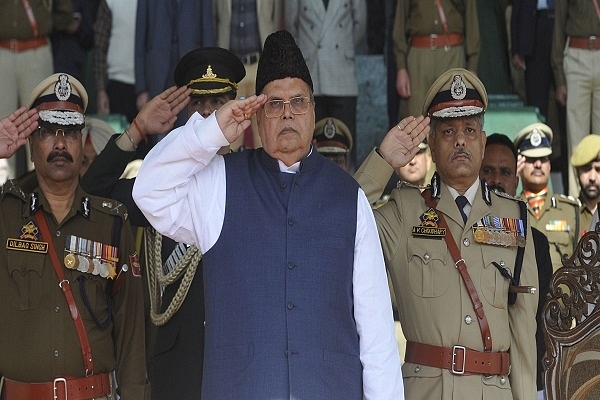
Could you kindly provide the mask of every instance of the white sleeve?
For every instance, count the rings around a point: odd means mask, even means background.
[[[404,399],[404,393],[401,366],[394,329],[391,301],[383,256],[375,220],[369,203],[362,189],[359,189],[357,204],[357,229],[355,242],[353,282],[354,294],[354,314],[360,341],[360,356],[363,367],[363,387],[365,399],[386,399],[393,400]]]
[[[196,245],[203,253],[211,248],[219,237],[222,228],[225,206],[226,184],[224,158],[216,154],[221,147],[228,144],[216,121],[215,113],[205,119],[195,113],[184,126],[171,132],[154,147],[145,158],[137,175],[132,194],[134,200],[149,222],[157,231],[179,242]]]

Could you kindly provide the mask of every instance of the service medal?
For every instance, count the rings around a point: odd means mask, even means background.
[[[101,264],[99,260],[95,259],[93,259],[91,264],[93,265],[92,275],[98,275],[100,274],[100,270]]]
[[[77,257],[79,262],[79,266],[78,266],[77,270],[83,272],[88,272],[88,271],[90,264],[88,260],[88,259],[81,255],[78,255]]]
[[[78,263],[77,259],[74,254],[70,253],[68,253],[64,258],[64,263],[66,268],[71,269],[77,269],[78,265]]]
[[[117,275],[115,265],[112,263],[108,263],[107,265],[108,271],[109,269],[108,279],[114,279]]]
[[[516,241],[517,245],[520,247],[525,247],[526,243],[526,240],[524,236],[517,236]]]
[[[107,278],[109,274],[109,270],[106,264],[104,263],[100,263],[100,261],[98,260],[94,260],[94,262],[98,262],[99,275],[103,278]]]
[[[485,234],[482,228],[477,228],[474,233],[474,237],[475,241],[481,243],[485,242]]]

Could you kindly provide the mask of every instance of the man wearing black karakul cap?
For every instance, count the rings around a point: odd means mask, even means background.
[[[178,241],[195,244],[202,252],[205,286],[205,349],[202,397],[210,399],[374,399],[404,399],[403,387],[386,276],[377,232],[369,204],[363,192],[347,173],[324,158],[311,144],[315,123],[312,81],[303,56],[288,32],[280,31],[267,37],[258,68],[255,96],[228,103],[205,120],[194,114],[184,127],[171,133],[149,153],[140,169],[133,193],[135,201],[157,231]],[[241,136],[255,112],[263,148],[218,156],[217,150]]]

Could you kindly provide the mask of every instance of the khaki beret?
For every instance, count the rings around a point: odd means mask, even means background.
[[[600,135],[596,134],[590,134],[583,138],[574,150],[571,156],[571,163],[574,167],[578,167],[583,166],[597,159],[600,151]]]
[[[551,145],[553,137],[553,133],[551,128],[545,124],[541,123],[533,123],[522,129],[516,136],[514,140],[514,143],[519,153],[527,157],[533,157],[535,158],[548,156],[553,153]]]
[[[422,111],[423,115],[432,117],[443,118],[456,118],[477,115],[483,113],[487,107],[488,103],[488,98],[486,90],[483,84],[474,74],[467,70],[460,68],[455,68],[447,71],[436,80],[429,89]]]
[[[347,153],[352,149],[353,143],[352,137],[348,127],[340,120],[335,118],[323,118],[316,123],[313,137],[315,141],[315,146],[318,152],[323,153]]]
[[[89,117],[85,121],[85,127],[82,131],[82,139],[84,146],[89,135],[92,146],[98,155],[105,147],[111,137],[115,132],[111,126],[101,119]]]
[[[84,128],[84,114],[86,110],[88,102],[88,95],[84,87],[76,78],[64,73],[56,73],[45,79],[36,86],[32,92],[26,106],[30,109],[34,108],[38,110],[40,124],[46,123],[47,124],[80,127]]]

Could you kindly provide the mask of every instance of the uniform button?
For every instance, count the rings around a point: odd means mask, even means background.
[[[294,263],[290,262],[289,261],[287,265],[288,269],[292,270],[294,267],[295,269],[295,267]]]
[[[416,366],[414,370],[416,372],[414,373],[419,373],[420,371],[420,366]]]
[[[466,239],[463,239],[463,245],[466,247],[470,246],[470,240],[468,238],[464,238]]]
[[[471,316],[469,315],[467,315],[464,320],[467,325],[470,325],[471,324],[473,320]]]
[[[424,259],[424,260],[428,261],[430,258],[430,257],[429,253],[425,253],[423,257]]]
[[[506,378],[503,376],[500,380],[500,384],[503,385],[505,385],[506,381]]]
[[[56,236],[59,237],[61,236],[61,234],[60,230],[57,230],[56,232]]]
[[[287,308],[288,310],[292,310],[294,308],[294,304],[292,302],[288,302],[287,304]]]
[[[286,358],[289,357],[289,353],[287,349],[284,354]]]
[[[54,356],[57,357],[59,356],[59,351],[58,350],[54,350]]]
[[[58,313],[60,311],[60,307],[58,306],[56,306],[54,310],[55,313]]]
[[[283,181],[282,183],[281,181],[281,187],[285,189],[287,186],[287,182]]]
[[[289,218],[288,220],[288,224],[291,226],[293,226],[295,222],[294,222],[293,218]]]
[[[243,21],[241,22],[240,23],[240,27],[243,28],[244,28],[245,24]]]
[[[503,261],[504,260],[500,261],[500,266],[504,267],[505,266],[505,262]]]

